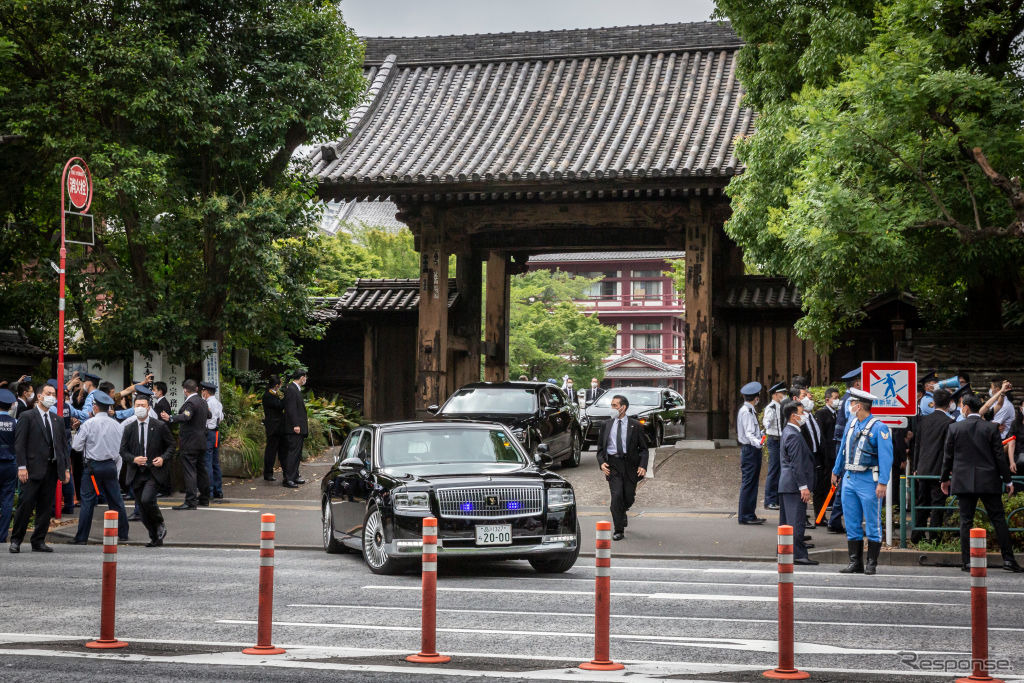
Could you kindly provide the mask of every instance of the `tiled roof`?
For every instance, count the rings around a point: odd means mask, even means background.
[[[745,276],[742,280],[729,287],[719,306],[724,308],[747,309],[799,309],[801,305],[801,298],[797,289],[786,278],[781,278],[758,276]]]
[[[668,374],[658,376],[683,376],[683,366],[672,365],[645,354],[633,348],[629,353],[606,362],[602,365],[606,371],[606,377],[611,372],[617,372],[621,374],[611,376],[641,376],[637,373],[659,372]],[[627,367],[619,367],[630,361],[636,361],[648,366],[647,368]]]
[[[743,91],[735,75],[735,56],[740,43],[727,25],[700,23],[518,34],[368,40],[367,63],[382,59],[381,68],[368,72],[373,83],[350,136],[344,140],[312,149],[309,158],[323,194],[343,198],[456,194],[474,183],[487,183],[492,187],[469,191],[470,199],[530,187],[545,195],[552,184],[577,184],[584,193],[603,179],[645,179],[646,192],[674,192],[709,183],[682,179],[732,176],[740,171],[733,140],[753,132],[754,113],[738,104]],[[642,190],[614,188],[611,193]],[[496,182],[506,186],[500,192],[492,186]]]
[[[685,258],[685,251],[607,251],[603,252],[580,252],[558,253],[531,255],[529,259],[529,263],[550,262],[604,261],[621,260],[635,261],[656,260],[671,260]]]
[[[359,223],[368,227],[382,228],[390,232],[395,232],[408,227],[396,218],[398,208],[393,202],[385,200],[377,201],[353,201],[327,201],[321,223],[321,229],[330,234],[336,234],[344,223]]]
[[[358,279],[355,284],[347,289],[335,306],[342,317],[367,312],[414,312],[418,311],[420,281],[416,279]],[[457,300],[457,292],[454,279],[450,279],[448,303],[449,309]]]
[[[987,373],[1024,373],[1024,346],[1021,342],[1021,331],[1011,331],[969,332],[963,331],[947,334],[916,333],[912,341],[901,343],[897,349],[897,360],[916,361],[921,368],[941,368],[942,372],[971,371],[972,383],[976,388],[982,388],[990,378]],[[1019,383],[1011,379],[1014,384]]]
[[[28,342],[28,339],[23,330],[16,328],[7,328],[5,329],[0,329],[0,353],[33,357],[41,357],[46,354],[42,349]]]
[[[607,379],[660,378],[672,379],[685,377],[681,368],[671,371],[664,371],[658,370],[626,367],[606,371],[604,377]]]
[[[309,297],[314,309],[312,316],[313,320],[323,323],[328,323],[338,318],[338,314],[336,307],[342,297]]]

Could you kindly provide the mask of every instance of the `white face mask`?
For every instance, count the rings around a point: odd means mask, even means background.
[[[147,407],[135,407],[134,410],[135,416],[140,420],[145,419],[149,411]]]
[[[616,419],[619,418],[619,411],[617,408],[611,407],[609,409],[609,414],[612,419]]]
[[[47,395],[42,398],[41,403],[47,410],[56,404],[56,397],[51,395]]]
[[[838,398],[834,398],[831,402],[831,406],[834,410],[838,410],[841,406],[842,402],[841,398],[836,397]]]
[[[806,411],[812,411],[814,407],[814,401],[808,395],[801,400],[801,402],[804,407]]]
[[[591,384],[591,388],[594,389],[598,388],[599,384],[595,382]]]

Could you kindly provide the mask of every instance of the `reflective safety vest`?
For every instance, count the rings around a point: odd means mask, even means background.
[[[857,432],[853,427],[847,430],[845,449],[845,469],[849,471],[866,471],[870,469],[877,469],[878,463],[877,445],[870,444],[870,436],[872,427],[880,420],[876,417],[872,417],[861,431]],[[859,433],[855,449],[852,444],[854,436]]]

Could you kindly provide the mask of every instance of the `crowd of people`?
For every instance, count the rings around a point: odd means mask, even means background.
[[[920,378],[918,413],[905,428],[891,428],[870,412],[878,397],[862,389],[860,368],[843,375],[845,394],[833,386],[824,390],[825,405],[816,410],[806,382],[798,378],[790,385],[780,382],[766,389],[771,401],[758,413],[763,384],[753,381],[740,388],[744,400],[737,417],[737,435],[741,448],[741,482],[737,520],[744,525],[763,524],[765,519],[755,515],[764,449],[768,453],[763,508],[779,511],[780,523],[794,526],[794,563],[817,564],[806,552],[814,547],[806,530],[823,522],[829,532],[847,534],[850,562],[843,572],[875,574],[881,544],[881,507],[890,482],[898,482],[902,472],[929,477],[916,480],[916,526],[927,530],[912,533],[912,541],[935,537],[926,528],[945,526],[943,510],[949,495],[956,496],[960,514],[960,535],[963,566],[967,567],[970,531],[978,501],[983,503],[996,535],[1007,571],[1024,571],[1015,560],[1001,495],[1013,492],[1012,475],[1024,470],[1024,425],[1022,409],[1011,401],[1012,384],[1004,380],[993,380],[985,397],[974,391],[965,372],[941,381],[933,371]]]
[[[53,552],[46,539],[50,521],[57,510],[57,488],[61,485],[61,513],[70,514],[79,506],[78,528],[71,544],[88,544],[95,507],[100,501],[119,513],[118,537],[127,541],[130,521],[142,522],[150,538],[147,547],[161,547],[168,531],[157,500],[172,493],[171,461],[179,458],[184,481],[185,499],[175,510],[194,510],[224,496],[220,459],[221,426],[225,416],[215,383],[186,379],[181,386],[185,400],[175,407],[167,397],[167,384],[149,375],[121,390],[91,372],[74,372],[64,387],[64,409],[58,414],[58,383],[55,378],[35,385],[30,376],[22,376],[16,383],[0,382],[0,543],[9,542],[10,553],[19,553],[33,513],[36,524],[30,539],[32,551]],[[305,370],[294,372],[287,388],[280,392],[281,381],[273,376],[263,400],[267,438],[263,478],[273,482],[275,462],[280,460],[286,487],[303,485],[298,466],[308,426],[301,390],[308,378]],[[134,510],[129,515],[123,500],[134,500]]]

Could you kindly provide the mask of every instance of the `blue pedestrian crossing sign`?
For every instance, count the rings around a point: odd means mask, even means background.
[[[917,362],[877,361],[863,362],[861,367],[864,389],[878,398],[872,403],[871,414],[882,416],[911,416],[917,413]]]

